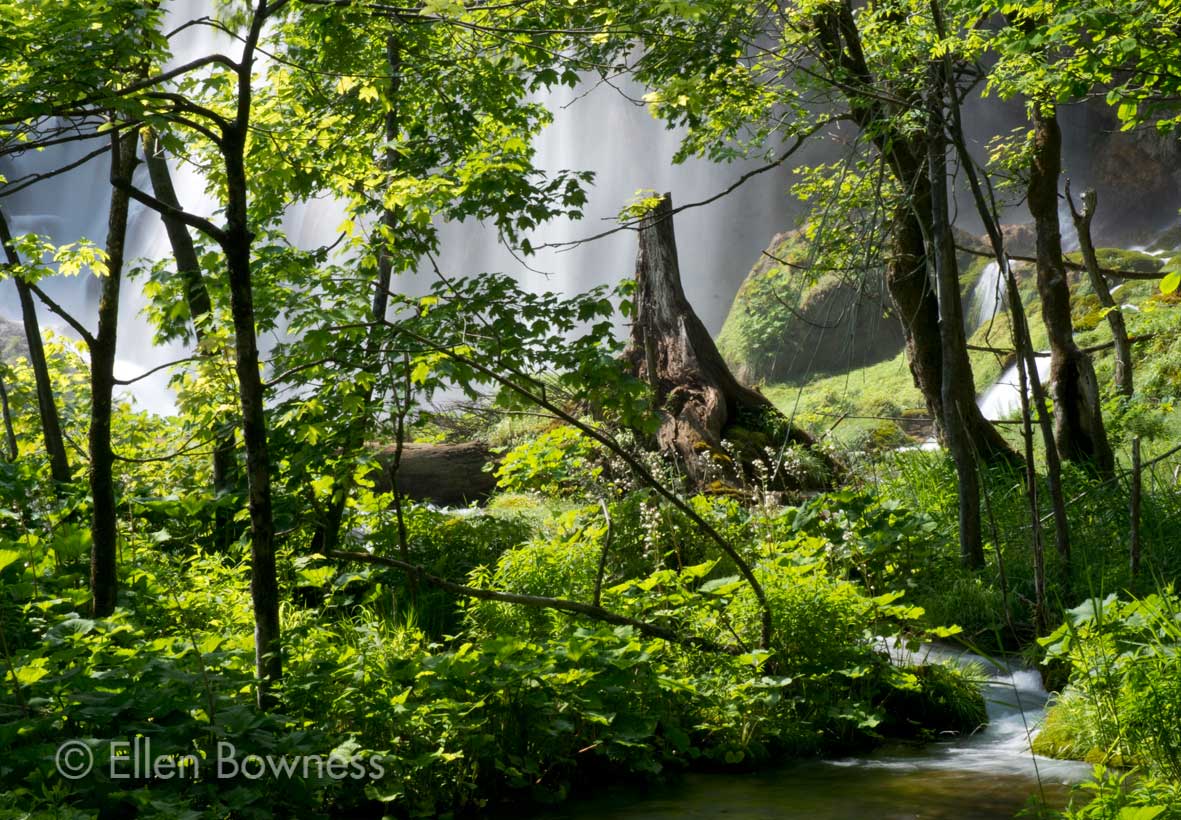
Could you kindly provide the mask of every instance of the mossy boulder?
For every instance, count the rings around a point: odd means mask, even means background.
[[[754,266],[741,287],[718,338],[718,348],[739,379],[748,383],[785,381],[820,373],[842,372],[890,359],[904,347],[901,327],[892,310],[880,269],[863,274],[827,273],[817,275],[806,270],[809,259],[809,248],[799,231],[777,235],[759,262]]]
[[[811,254],[807,240],[799,230],[777,234],[741,286],[717,340],[720,352],[739,379],[749,384],[793,382],[819,375],[847,372],[891,360],[904,349],[904,335],[886,288],[883,269],[874,266],[863,272],[817,273],[808,270]],[[985,294],[975,292],[991,261],[991,247],[986,239],[956,228],[954,232],[969,335],[979,326]],[[1007,248],[1016,255],[1033,253],[1035,236],[1031,224],[1003,225]]]
[[[1165,261],[1151,254],[1138,251],[1119,248],[1097,248],[1096,254],[1100,267],[1107,270],[1126,271],[1142,273],[1159,273]],[[1083,259],[1080,252],[1066,253],[1066,259],[1075,264],[1083,264]]]

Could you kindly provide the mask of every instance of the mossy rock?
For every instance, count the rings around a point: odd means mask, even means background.
[[[802,269],[810,260],[807,243],[798,231],[776,235],[762,259],[754,266],[740,288],[717,341],[719,350],[739,379],[749,383],[785,381],[821,373],[841,372],[889,359],[903,349],[904,341],[900,324],[892,313],[881,270],[851,276],[827,274],[815,278]]]
[[[1147,273],[1154,273],[1159,272],[1165,262],[1161,259],[1148,253],[1138,251],[1118,248],[1098,248],[1095,253],[1101,269]],[[1066,259],[1075,264],[1083,264],[1082,252],[1073,252],[1066,255]]]

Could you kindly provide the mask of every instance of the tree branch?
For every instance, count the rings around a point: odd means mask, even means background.
[[[218,227],[208,220],[190,213],[180,208],[172,206],[137,188],[133,184],[115,181],[115,186],[126,190],[132,198],[164,216],[176,219],[188,226],[199,230],[220,244],[224,244],[226,236],[225,231]]]
[[[61,318],[80,335],[89,348],[97,342],[95,336],[78,320],[46,294],[35,283],[27,283],[29,288],[50,310]]]
[[[327,557],[391,567],[405,572],[416,580],[457,595],[542,609],[552,609],[616,625],[630,626],[646,636],[658,638],[684,646],[729,655],[738,655],[744,651],[738,646],[723,644],[698,636],[683,636],[669,628],[615,613],[600,606],[564,599],[497,591],[458,584],[427,572],[424,568],[398,559],[361,552],[331,551],[324,553]]]

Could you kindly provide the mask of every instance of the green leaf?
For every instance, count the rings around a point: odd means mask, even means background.
[[[19,551],[5,549],[0,551],[0,571],[2,571],[10,565],[21,559]]]
[[[1181,284],[1181,272],[1176,271],[1172,271],[1160,281],[1160,291],[1164,294],[1170,294],[1176,291]]]
[[[1165,806],[1143,806],[1141,807],[1125,807],[1121,809],[1118,816],[1119,820],[1153,820],[1165,811]]]

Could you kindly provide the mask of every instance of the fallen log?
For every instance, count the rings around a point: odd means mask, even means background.
[[[377,452],[376,456],[381,468],[371,475],[378,492],[391,492],[396,477],[396,487],[406,498],[434,503],[443,506],[464,506],[486,500],[496,488],[497,480],[493,471],[500,458],[486,445],[478,441],[452,444],[407,443],[403,445],[400,464],[395,476],[393,466],[396,447],[391,445]]]

